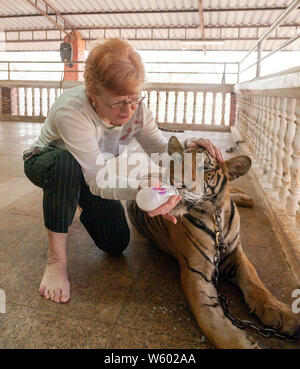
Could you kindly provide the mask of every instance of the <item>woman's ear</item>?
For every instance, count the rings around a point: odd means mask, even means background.
[[[182,153],[184,150],[184,149],[181,144],[178,140],[176,136],[172,136],[169,140],[168,145],[168,154],[171,155],[176,152]]]
[[[231,181],[241,176],[246,174],[249,170],[251,166],[251,160],[248,156],[244,155],[234,157],[230,159],[225,161],[228,171],[229,176],[229,180]]]
[[[87,96],[89,101],[93,108],[97,107],[96,106],[96,99],[95,95],[91,94],[92,93],[87,93]]]

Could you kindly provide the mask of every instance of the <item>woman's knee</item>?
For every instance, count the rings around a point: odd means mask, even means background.
[[[123,252],[128,246],[130,242],[130,231],[128,228],[128,231],[123,231],[119,236],[119,238],[115,237],[113,237],[110,239],[106,239],[106,240],[100,237],[99,238],[99,239],[94,240],[97,247],[103,251],[104,251],[110,254],[119,254]]]
[[[81,167],[77,161],[73,156],[73,155],[66,150],[58,150],[56,151],[55,160],[55,168],[56,174],[59,174],[61,178],[62,177],[70,177],[79,176],[81,172]]]
[[[81,167],[74,157],[66,150],[55,150],[55,155],[45,168],[44,173],[45,180],[44,185],[44,190],[50,188],[56,188],[60,189],[69,188],[70,192],[74,191],[78,192],[79,197],[80,185],[80,177],[82,173]]]
[[[99,243],[96,243],[96,246],[101,250],[109,254],[116,255],[120,254],[128,247],[129,243],[129,238],[123,238],[125,239],[117,243],[104,243],[100,241]]]
[[[88,232],[98,248],[108,253],[113,254],[119,254],[123,252],[128,246],[130,242],[130,230],[126,221],[120,222],[116,224],[114,229],[109,229],[108,225],[97,222],[96,223],[89,218],[83,210],[80,217],[80,220]]]

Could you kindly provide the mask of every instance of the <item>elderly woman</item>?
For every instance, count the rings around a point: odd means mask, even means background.
[[[42,128],[39,138],[24,154],[24,168],[26,176],[36,185],[43,189],[43,203],[44,223],[48,233],[49,246],[46,267],[39,291],[42,296],[56,302],[67,302],[70,298],[70,285],[67,274],[66,246],[69,228],[78,205],[82,208],[80,220],[100,250],[113,254],[121,253],[129,244],[130,233],[123,208],[119,200],[135,199],[138,189],[132,188],[109,188],[95,180],[101,166],[97,165],[97,159],[101,153],[108,152],[117,157],[119,145],[127,145],[134,136],[147,154],[154,153],[162,153],[167,151],[167,142],[154,121],[151,113],[142,102],[141,90],[145,80],[145,71],[140,57],[127,42],[119,39],[110,39],[96,46],[89,55],[84,73],[85,85],[67,90],[53,104]],[[152,216],[163,215],[175,223],[177,219],[167,213],[180,202],[181,196],[172,196],[166,203],[148,214]],[[196,139],[188,142],[190,147],[200,143],[208,148],[212,155],[222,160],[221,152],[207,140]]]

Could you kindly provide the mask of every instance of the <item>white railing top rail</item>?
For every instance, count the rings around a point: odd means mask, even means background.
[[[271,33],[273,31],[283,23],[287,17],[293,10],[297,8],[300,3],[300,0],[294,0],[289,6],[277,19],[262,35],[256,43],[249,51],[240,62],[241,63],[257,48],[260,43],[268,37]]]
[[[289,97],[300,98],[300,66],[298,67],[291,68],[284,71],[261,77],[250,81],[246,81],[241,83],[234,86],[234,90],[236,93],[245,92],[255,92],[255,94],[269,94],[273,96],[282,96]]]
[[[146,90],[176,91],[183,91],[191,92],[196,91],[219,92],[233,92],[234,86],[233,84],[209,84],[187,83],[148,83],[144,86]],[[17,81],[13,80],[0,80],[0,87],[16,87],[49,88],[57,88],[66,89],[78,86],[83,85],[84,82],[80,81],[30,81],[23,80]]]
[[[52,73],[82,73],[85,65],[85,61],[37,61],[5,60],[0,60],[0,72],[8,73],[7,80],[14,80],[12,77],[12,73],[17,80],[16,73],[39,73],[43,72]],[[191,75],[222,75],[222,83],[225,83],[225,79],[227,75],[232,75],[238,77],[238,68],[239,62],[225,61],[224,62],[212,61],[161,61],[152,62],[150,61],[145,61],[144,64],[155,65],[167,65],[171,66],[198,65],[210,67],[223,67],[216,70],[212,69],[212,71],[206,70],[202,71],[200,70],[196,71],[188,70],[179,70],[158,71],[147,71],[147,74],[166,74],[171,75],[173,74],[182,75],[186,74]],[[73,64],[82,64],[81,70],[64,70],[63,66],[64,64],[70,66]],[[37,65],[43,66],[44,65],[48,66],[48,70],[44,69],[36,68]],[[24,65],[30,65],[34,64],[35,68],[31,69],[21,66]],[[57,69],[51,69],[53,65],[57,65]],[[230,70],[227,68],[231,66]]]
[[[269,57],[279,51],[283,49],[295,41],[299,38],[300,38],[300,31],[298,32],[297,32],[295,36],[294,36],[288,40],[279,45],[278,47],[271,51],[267,54],[262,57],[258,58],[256,62],[248,66],[240,71],[240,73],[241,73],[247,70],[256,65],[265,59]]]
[[[286,9],[268,29],[266,30],[255,44],[243,58],[239,63],[239,75],[243,72],[256,65],[257,67],[256,76],[259,77],[260,75],[260,65],[261,61],[269,57],[275,53],[281,50],[295,41],[300,37],[300,31],[297,34],[281,44],[275,49],[270,52],[265,56],[261,57],[262,45],[263,41],[277,28],[283,23],[290,14],[292,12],[298,8],[300,4],[300,0],[293,0],[289,6]],[[257,48],[258,50],[257,61],[254,63],[248,66],[241,70],[241,65]],[[239,82],[239,76],[238,80]]]

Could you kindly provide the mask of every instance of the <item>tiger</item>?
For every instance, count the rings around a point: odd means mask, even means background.
[[[246,332],[236,327],[224,314],[213,278],[216,272],[214,259],[216,255],[215,214],[219,214],[221,218],[223,241],[227,246],[225,252],[221,254],[219,262],[219,270],[221,274],[239,287],[250,312],[255,314],[265,326],[274,328],[284,334],[291,336],[300,332],[300,319],[291,311],[287,305],[277,300],[267,289],[259,277],[254,267],[248,259],[242,248],[240,237],[240,217],[238,212],[237,205],[253,207],[253,200],[233,187],[230,192],[231,181],[246,174],[251,166],[251,159],[245,155],[240,155],[219,163],[204,147],[184,148],[176,137],[172,136],[168,142],[168,154],[180,156],[184,168],[184,153],[192,153],[192,172],[194,180],[197,167],[197,153],[203,155],[203,192],[195,191],[197,182],[194,187],[185,185],[184,180],[177,188],[182,199],[170,213],[178,219],[176,225],[162,216],[151,217],[137,206],[136,201],[128,199],[126,206],[128,217],[133,226],[162,250],[177,260],[180,268],[181,283],[184,293],[201,331],[216,348],[227,349],[250,349],[261,348],[257,341]],[[174,176],[174,162],[170,161],[169,169],[170,183],[178,185]]]

